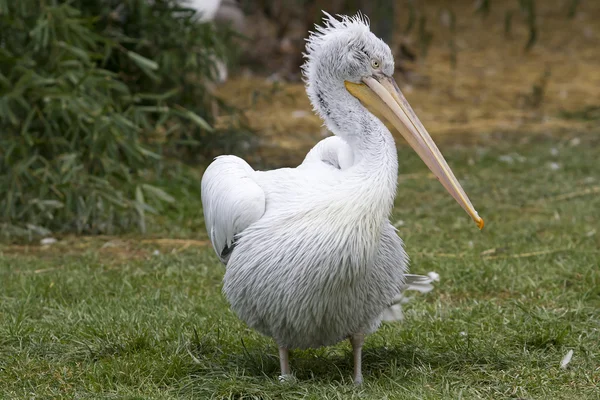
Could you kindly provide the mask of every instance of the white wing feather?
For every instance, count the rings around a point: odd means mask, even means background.
[[[331,136],[322,140],[309,151],[301,165],[303,166],[313,164],[318,162],[328,164],[338,169],[345,169],[354,164],[354,157],[353,152],[349,145],[342,139],[336,136]]]
[[[216,158],[214,162],[209,165],[202,178],[201,191],[206,227],[215,251],[225,264],[228,257],[223,257],[223,251],[231,247],[234,242],[236,235],[261,218],[265,211],[266,204],[264,191],[253,178],[255,171],[243,160],[235,156],[221,156]]]

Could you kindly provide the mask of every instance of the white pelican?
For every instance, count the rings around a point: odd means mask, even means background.
[[[397,128],[448,191],[482,229],[483,223],[441,154],[393,80],[394,61],[389,47],[370,32],[367,20],[361,15],[337,19],[326,13],[324,27],[317,26],[307,41],[304,72],[308,95],[315,110],[335,135],[318,142],[299,167],[256,172],[243,160],[234,156],[220,156],[208,167],[202,179],[202,200],[207,229],[215,251],[226,267],[223,291],[232,308],[249,326],[274,339],[279,347],[282,379],[290,374],[288,350],[292,348],[307,348],[331,345],[349,337],[354,353],[354,382],[362,383],[361,354],[364,336],[376,330],[382,319],[390,316],[390,308],[411,284],[428,284],[422,277],[407,274],[408,259],[401,240],[389,220],[396,191],[398,172],[397,152],[392,134],[367,108],[377,109]]]

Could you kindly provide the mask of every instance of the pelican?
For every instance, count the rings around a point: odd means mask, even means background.
[[[278,344],[282,379],[290,378],[289,350],[328,346],[349,338],[354,356],[354,383],[362,383],[361,356],[365,336],[375,331],[383,319],[395,319],[393,310],[404,290],[427,286],[426,278],[407,274],[408,260],[402,242],[389,220],[396,192],[398,173],[397,151],[392,134],[370,110],[377,110],[398,130],[449,192],[481,229],[483,222],[428,133],[415,114],[393,79],[394,62],[390,47],[370,32],[368,20],[364,15],[334,17],[325,13],[323,24],[308,36],[303,71],[307,92],[314,109],[334,135],[319,142],[298,167],[258,172],[240,158],[230,155],[217,157],[205,171],[201,181],[202,201],[207,231],[215,251],[225,266],[223,291],[234,312],[251,327],[272,338]]]

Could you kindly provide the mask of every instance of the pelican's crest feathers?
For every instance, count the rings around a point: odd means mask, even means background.
[[[323,25],[315,24],[315,30],[309,32],[309,36],[306,40],[306,52],[302,54],[307,60],[302,68],[305,79],[307,76],[309,63],[310,59],[314,56],[328,39],[339,34],[351,36],[358,36],[362,34],[370,32],[370,23],[368,17],[359,11],[355,16],[348,16],[337,14],[335,17],[324,11],[322,11],[325,16],[323,19]]]

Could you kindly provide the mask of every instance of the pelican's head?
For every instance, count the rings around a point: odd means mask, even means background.
[[[360,83],[362,78],[377,73],[392,75],[394,70],[394,60],[391,50],[387,44],[370,32],[368,21],[364,15],[359,14],[354,17],[342,16],[340,21],[325,12],[326,17],[324,21],[324,26],[316,26],[316,31],[311,33],[307,41],[306,52],[305,56],[307,60],[303,67],[303,71],[308,84],[324,84],[347,81]]]
[[[307,41],[306,62],[303,69],[308,95],[315,110],[335,133],[344,135],[342,126],[354,131],[360,130],[352,116],[352,104],[358,100],[369,111],[376,110],[392,123],[426,164],[447,190],[478,225],[481,230],[484,224],[437,147],[401,92],[392,76],[394,71],[394,60],[389,46],[370,32],[368,21],[361,13],[354,17],[341,16],[338,20],[325,12],[324,26],[316,26],[316,32],[311,33]]]

